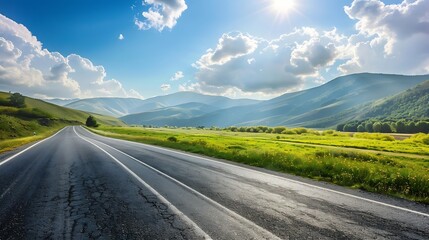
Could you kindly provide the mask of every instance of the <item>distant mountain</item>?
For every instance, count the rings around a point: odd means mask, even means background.
[[[237,106],[241,106],[258,103],[258,100],[242,99],[231,99],[226,97],[205,95],[192,92],[178,92],[169,95],[153,97],[145,100],[129,98],[101,98],[83,99],[66,105],[66,107],[107,115],[118,117],[131,114],[147,112],[188,103],[199,103],[214,106],[219,109]]]
[[[171,107],[166,107],[151,111],[135,114],[128,115],[120,118],[120,119],[129,124],[142,125],[153,125],[162,126],[166,125],[173,126],[177,123],[175,122],[182,120],[200,116],[220,109],[217,107],[201,103],[191,102],[193,103],[187,103]]]
[[[68,104],[72,103],[79,100],[80,99],[61,99],[55,98],[57,99],[42,99],[43,101],[54,104],[60,106],[64,106]]]
[[[362,113],[356,118],[362,119],[378,117],[379,118],[391,118],[395,119],[406,118],[429,118],[429,80],[414,87],[394,96],[383,99],[375,102],[367,106],[367,107],[360,111]]]
[[[261,102],[257,100],[245,99],[231,99],[226,97],[206,95],[193,92],[182,91],[167,95],[154,97],[144,100],[144,104],[139,107],[132,109],[132,112],[137,113],[145,112],[167,107],[171,107],[188,103],[199,103],[207,105],[214,106],[219,109],[230,108],[230,107],[250,105]],[[148,109],[149,104],[153,104],[155,106],[159,106],[156,108]]]
[[[118,117],[133,113],[130,109],[133,109],[145,103],[141,99],[129,98],[92,98],[90,99],[82,99],[71,103],[64,106],[70,108],[90,112],[111,116]]]
[[[360,74],[354,74],[337,78],[321,86],[298,92],[285,94],[276,98],[249,106],[242,106],[223,109],[203,115],[198,117],[177,121],[177,126],[218,126],[222,127],[235,125],[240,126],[262,125],[271,126],[283,125],[290,126],[325,127],[333,126],[347,119],[355,117],[355,107],[399,93],[429,79],[429,75],[417,76],[407,76],[387,74],[383,74],[362,73]]]

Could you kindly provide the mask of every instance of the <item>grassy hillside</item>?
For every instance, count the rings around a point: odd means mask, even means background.
[[[26,107],[32,109],[36,108],[52,116],[52,118],[67,120],[72,121],[77,121],[82,123],[86,123],[85,122],[90,113],[82,111],[67,108],[56,105],[42,101],[42,100],[25,97],[25,101]],[[121,121],[113,117],[98,115],[100,114],[91,114],[96,117],[97,121],[101,124],[110,125],[124,126],[125,124]],[[0,99],[5,99],[9,98],[10,94],[4,92],[0,92]]]
[[[34,141],[42,139],[52,134],[67,125],[73,125],[84,124],[87,118],[91,114],[84,112],[62,107],[36,99],[25,97],[25,108],[18,108],[9,106],[5,106],[10,95],[9,93],[0,92],[0,106],[0,152],[6,151],[18,146]],[[92,114],[101,125],[116,126],[124,126],[125,124],[119,120],[112,117],[108,117],[95,114]]]
[[[373,117],[398,119],[403,118],[412,118],[416,119],[423,118],[429,118],[429,80],[413,88],[407,90],[397,95],[376,102],[367,107],[364,111],[365,113],[358,118],[375,118]]]

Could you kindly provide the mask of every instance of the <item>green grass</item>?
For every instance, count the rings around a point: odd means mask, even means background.
[[[133,127],[104,127],[97,129],[90,129],[96,133],[107,136],[182,150],[255,166],[329,182],[344,186],[391,195],[429,204],[429,160],[369,153],[356,152],[351,150],[332,150],[315,146],[302,146],[283,144],[279,141],[267,141],[258,134],[242,133],[235,133],[223,131],[172,129],[149,129]],[[271,139],[276,139],[277,134],[271,134]],[[353,141],[367,141],[365,140],[357,140]],[[343,136],[337,138],[347,138]]]
[[[77,122],[85,123],[86,119],[90,114],[94,116],[97,120],[97,122],[103,125],[107,125],[126,126],[122,121],[113,117],[99,115],[99,114],[88,113],[81,111],[59,106],[49,103],[36,99],[25,97],[26,108],[31,109],[39,109],[39,110],[49,114],[52,118],[59,119],[74,121],[79,121]],[[0,99],[6,99],[11,95],[8,93],[0,92]],[[2,109],[0,109],[0,114],[3,114]],[[3,109],[8,107],[2,107]]]
[[[7,106],[0,106],[0,153],[11,150],[19,146],[48,137],[65,126],[70,125],[79,125],[85,123],[86,120],[90,113],[70,109],[52,104],[36,99],[25,97],[26,108],[18,108]],[[96,118],[97,122],[103,125],[109,125],[126,126],[123,122],[115,118],[96,114],[91,114]],[[9,93],[0,92],[0,103],[7,103],[10,95]]]
[[[50,121],[48,126],[41,125],[37,120],[25,120],[14,117],[15,116],[0,115],[0,153],[8,151],[20,146],[36,141],[40,140],[49,136],[53,134],[62,128],[68,125],[75,125],[80,123],[66,120],[54,120]]]
[[[401,141],[395,140],[390,135],[377,133],[355,133],[352,137],[348,134],[332,132],[334,134],[323,134],[317,135],[310,133],[300,135],[296,134],[291,135],[287,134],[279,135],[281,140],[287,142],[318,144],[319,145],[342,147],[372,150],[389,152],[414,154],[423,155],[429,155],[429,145],[416,141]],[[271,134],[261,134],[260,137],[269,138]]]

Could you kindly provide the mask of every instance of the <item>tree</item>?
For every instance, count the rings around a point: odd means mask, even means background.
[[[366,122],[365,125],[365,131],[368,132],[373,132],[373,123],[371,122]]]
[[[357,132],[357,127],[356,123],[349,123],[345,125],[343,129],[344,132]]]
[[[417,129],[415,123],[413,122],[409,122],[406,127],[406,132],[409,133],[417,133]]]
[[[419,121],[416,125],[416,129],[418,132],[425,133],[429,133],[429,123],[424,121]]]
[[[26,106],[25,103],[25,97],[19,93],[14,93],[10,95],[9,100],[10,105],[14,107],[20,108],[24,108]]]
[[[405,121],[403,120],[401,120],[397,122],[396,125],[396,131],[399,133],[405,133],[407,132],[406,125]]]
[[[94,117],[90,115],[87,119],[86,122],[86,126],[91,127],[98,127],[99,125]]]
[[[341,123],[343,124],[338,124],[336,130],[339,131],[343,131],[344,130],[344,126],[347,124]]]
[[[391,125],[390,127],[389,123],[385,122],[381,124],[381,132],[384,133],[390,133],[392,132]]]
[[[381,132],[381,128],[382,124],[379,122],[375,122],[373,125],[373,131],[376,132]]]
[[[359,126],[358,124],[357,131],[360,132],[365,132],[365,128],[361,123]]]

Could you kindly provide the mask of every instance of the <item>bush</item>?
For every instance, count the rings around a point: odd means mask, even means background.
[[[405,141],[409,141],[421,143],[428,145],[429,145],[429,134],[419,133],[417,134],[416,134],[412,136],[408,139]]]
[[[171,136],[167,138],[168,141],[173,142],[177,142],[177,138],[173,136]]]
[[[9,100],[10,106],[16,107],[19,108],[24,108],[26,106],[25,103],[25,97],[19,93],[14,93],[10,95]]]
[[[91,127],[98,127],[99,125],[94,117],[90,115],[87,119],[86,122],[86,126]]]

